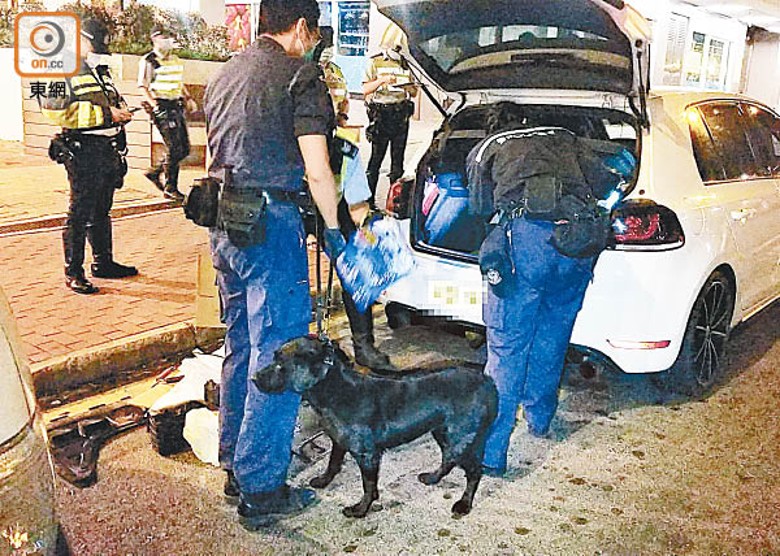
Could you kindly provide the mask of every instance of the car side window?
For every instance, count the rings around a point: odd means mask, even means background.
[[[700,106],[699,109],[717,151],[721,159],[726,180],[743,180],[762,176],[762,172],[748,137],[748,121],[744,118],[738,103],[713,103]]]
[[[780,177],[780,118],[763,108],[752,104],[742,104],[742,110],[748,124],[748,135],[762,175],[768,177]]]
[[[686,110],[686,114],[689,125],[693,147],[694,157],[696,161],[702,181],[706,184],[712,182],[726,180],[726,175],[722,160],[716,148],[713,140],[707,127],[704,122],[702,115],[698,107],[691,107]]]

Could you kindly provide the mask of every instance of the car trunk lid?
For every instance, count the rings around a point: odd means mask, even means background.
[[[379,10],[402,28],[407,35],[410,54],[434,83],[447,93],[492,89],[549,89],[611,92],[639,99],[647,92],[649,25],[645,19],[621,0],[376,0]]]

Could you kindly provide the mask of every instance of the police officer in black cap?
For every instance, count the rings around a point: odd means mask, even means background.
[[[99,290],[86,278],[83,267],[86,239],[91,243],[94,261],[91,267],[92,276],[100,278],[124,278],[139,274],[135,267],[119,264],[113,259],[111,218],[109,213],[113,202],[114,190],[122,187],[127,168],[125,157],[126,151],[126,139],[123,125],[131,121],[132,115],[112,81],[105,58],[108,53],[109,31],[101,21],[89,19],[82,22],[80,40],[81,66],[77,74],[68,79],[67,96],[40,98],[43,115],[64,129],[52,142],[49,153],[52,158],[65,166],[70,184],[70,203],[63,237],[66,285],[77,294],[94,294]]]

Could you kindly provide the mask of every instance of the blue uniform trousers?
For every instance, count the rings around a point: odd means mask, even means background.
[[[510,436],[514,427],[518,406],[522,403],[530,432],[540,435],[547,433],[558,404],[558,391],[563,369],[565,356],[576,316],[581,306],[592,272],[593,260],[568,258],[558,253],[549,241],[554,227],[554,223],[517,218],[511,221],[511,253],[515,271],[515,280],[505,296],[497,297],[490,286],[483,315],[487,328],[488,357],[485,371],[495,381],[499,395],[499,411],[490,431],[483,460],[484,466],[505,470]]]
[[[306,248],[302,223],[297,207],[289,203],[270,203],[267,208],[266,240],[261,244],[240,250],[230,242],[226,233],[216,229],[211,230],[212,261],[217,271],[217,277],[227,331],[225,343],[226,351],[221,380],[219,459],[223,468],[234,472],[243,493],[252,494],[275,490],[285,483],[291,456],[291,449],[300,396],[292,392],[268,394],[262,392],[250,381],[256,371],[271,363],[274,351],[287,341],[307,334],[311,315]]]

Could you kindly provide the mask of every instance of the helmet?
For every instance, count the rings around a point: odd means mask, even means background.
[[[109,54],[108,46],[110,37],[108,28],[105,23],[97,19],[90,18],[83,21],[81,27],[81,34],[90,41],[93,51],[97,54]]]

